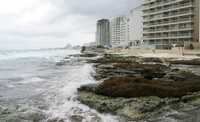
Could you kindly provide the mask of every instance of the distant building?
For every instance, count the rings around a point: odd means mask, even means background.
[[[142,14],[143,16],[142,7],[143,6],[138,6],[140,7],[137,7],[131,10],[128,16],[129,20],[128,24],[129,28],[129,46],[140,46],[142,44],[143,38],[143,19]]]
[[[98,20],[97,23],[96,40],[97,46],[110,46],[110,23],[108,19],[100,19],[102,20]]]
[[[91,42],[83,44],[83,46],[89,47],[93,47],[97,45],[97,43],[95,42]]]
[[[166,45],[177,44],[183,44],[188,43],[199,42],[199,27],[200,29],[199,20],[199,8],[200,4],[199,0],[143,0],[143,20],[144,18],[143,25],[144,23],[143,30],[143,36],[144,42],[151,45],[155,45],[157,48],[161,47],[161,48]]]
[[[110,31],[111,35],[111,43],[112,47],[123,47],[128,46],[128,39],[129,41],[128,36],[128,18],[124,16],[119,16],[121,17],[116,17],[112,19],[111,20],[110,28],[111,32]]]
[[[197,6],[198,10],[197,8],[198,13],[197,11],[198,15],[197,18],[198,16],[198,20],[199,28],[198,26],[199,30],[198,32],[199,34],[199,43],[200,41],[200,26],[199,22],[200,18],[200,4],[199,0],[197,0]]]

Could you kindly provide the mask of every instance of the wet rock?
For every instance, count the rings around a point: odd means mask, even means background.
[[[85,54],[81,54],[80,57],[95,57],[99,55],[96,53],[83,53]]]
[[[2,122],[29,122],[31,121],[23,120],[22,120],[16,117],[9,117],[11,118],[1,119],[0,120]]]
[[[162,78],[166,75],[166,73],[170,71],[170,67],[165,65],[166,64],[162,64],[162,60],[164,59],[154,58],[143,58],[131,56],[124,56],[118,55],[106,54],[102,57],[97,59],[92,63],[96,63],[94,66],[96,70],[96,74],[94,77],[98,80],[104,79],[112,77],[121,76],[141,76],[147,79]],[[153,63],[153,61],[155,61],[158,63]]]
[[[114,64],[114,67],[118,69],[122,69],[120,70],[124,69],[130,71],[130,70],[142,75],[143,76],[145,76],[143,77],[149,79],[158,78],[162,78],[166,73],[169,69],[170,68],[164,65],[158,64],[141,64],[133,63],[129,64],[123,63],[117,63],[119,64]]]
[[[34,122],[38,122],[44,120],[46,118],[44,114],[42,112],[38,111],[33,111],[29,110],[31,111],[21,113],[18,115],[20,119],[25,120],[29,120]]]
[[[102,80],[100,79],[108,78],[116,76],[136,76],[140,75],[140,74],[132,69],[129,70],[120,68],[113,67],[112,63],[110,66],[110,64],[104,65],[106,64],[102,65],[96,66],[96,74],[93,76],[98,80]]]
[[[79,88],[78,87],[78,91],[88,91],[95,92],[98,86],[97,84],[86,84],[88,85],[84,85]]]
[[[79,91],[79,96],[78,96],[80,101],[88,106],[97,110],[100,112],[111,113],[120,116],[120,117],[126,119],[123,121],[130,121],[145,122],[143,121],[152,122],[161,122],[169,120],[179,121],[190,120],[188,119],[184,119],[186,116],[182,114],[190,115],[187,117],[194,117],[199,116],[200,98],[200,93],[198,92],[191,95],[182,97],[181,99],[179,98],[161,98],[153,96],[149,97],[127,98],[122,98],[118,97],[116,98],[99,95],[96,94],[91,92]],[[182,117],[179,116],[181,113]],[[199,121],[195,121],[193,122],[197,122]]]
[[[126,98],[133,97],[150,96],[169,97],[180,97],[191,93],[194,92],[200,91],[200,84],[199,77],[194,81],[173,81],[171,82],[167,81],[153,80],[149,80],[139,77],[115,77],[111,78],[102,82],[98,87],[98,88],[95,93],[107,96],[114,97],[128,97]]]
[[[170,72],[168,72],[164,78],[170,79],[176,81],[191,81],[191,84],[196,81],[198,81],[196,82],[200,81],[200,76],[194,74],[194,73],[187,71],[177,70],[173,70]]]
[[[96,75],[93,76],[98,80],[104,81],[98,84],[94,84],[86,85],[79,89],[79,95],[78,99],[83,103],[101,112],[116,114],[125,119],[125,121],[144,121],[148,120],[154,122],[154,120],[159,122],[166,121],[161,117],[167,117],[166,113],[171,113],[175,111],[179,112],[193,110],[197,107],[200,107],[200,99],[198,91],[200,91],[200,76],[195,75],[191,72],[178,69],[172,69],[171,64],[198,65],[200,60],[199,59],[189,60],[188,61],[182,60],[171,59],[149,58],[123,56],[121,55],[106,54],[102,57],[91,61],[91,63],[95,63]],[[181,118],[175,117],[169,116],[169,119],[179,120]],[[193,92],[197,92],[196,94]]]
[[[85,111],[82,109],[77,107],[73,107],[71,110],[72,113],[71,114],[69,118],[70,118],[70,121],[75,122],[80,122],[78,121],[83,122],[102,122],[101,118],[99,117],[97,113],[95,113],[90,110]]]
[[[148,57],[146,58],[141,58],[141,62],[146,63],[163,63],[164,59],[153,57]]]
[[[0,114],[2,115],[6,115],[12,113],[10,112],[12,111],[7,108],[0,106]]]
[[[174,60],[170,61],[171,64],[175,64],[188,65],[200,65],[200,59],[193,59],[189,60]]]
[[[80,91],[79,93],[79,97],[78,99],[83,103],[84,103],[89,106],[99,111],[100,112],[116,113],[115,112],[116,110],[124,106],[123,105],[123,104],[121,100],[124,100],[122,99],[116,99],[110,100],[113,98],[109,99],[109,97],[97,95],[94,93],[90,92]]]
[[[96,93],[82,91],[80,92],[79,93],[79,100],[83,103],[99,111],[99,112],[103,112],[115,114],[120,116],[124,118],[126,118],[126,120],[138,120],[145,117],[147,112],[151,112],[159,107],[162,103],[160,98],[156,97],[138,98],[114,98],[98,95],[94,94]]]
[[[51,119],[48,119],[47,122],[64,122],[64,119],[60,118],[55,118]]]
[[[84,47],[83,45],[81,48],[81,53],[83,53],[86,49],[85,45]]]
[[[92,90],[88,90],[102,95],[114,97],[133,97],[148,96],[171,97],[180,97],[191,93],[192,92],[196,92],[200,90],[200,77],[190,72],[183,71],[178,69],[171,69],[170,65],[165,65],[167,60],[164,60],[165,64],[159,64],[165,59],[151,58],[146,58],[142,59],[138,57],[128,57],[117,55],[110,55],[108,54],[103,57],[97,60],[98,64],[95,65],[96,70],[96,74],[94,77],[98,80],[104,80],[104,82],[99,85],[97,90],[95,91],[96,87]],[[149,64],[144,62],[150,62],[153,61],[160,63],[155,63]]]
[[[92,116],[90,121],[93,122],[102,122],[101,118],[96,116]]]
[[[133,57],[128,56],[130,57],[118,55],[112,54],[105,54],[105,55],[101,57],[96,60],[93,60],[92,63],[106,64],[111,63],[128,63],[137,62],[135,61],[139,58],[132,56]]]
[[[79,115],[72,115],[70,118],[71,122],[82,122],[84,118],[85,117],[83,117]]]

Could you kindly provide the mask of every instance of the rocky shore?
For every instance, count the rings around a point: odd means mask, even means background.
[[[127,121],[159,121],[157,122],[173,120],[187,122],[189,121],[198,122],[200,119],[198,114],[200,110],[200,76],[196,73],[191,72],[191,70],[185,70],[182,67],[188,66],[193,67],[200,67],[200,59],[181,60],[174,58],[162,58],[146,57],[126,56],[115,54],[104,54],[103,56],[101,52],[101,55],[90,55],[89,57],[97,56],[98,58],[87,59],[87,63],[92,63],[97,74],[94,74],[94,78],[97,80],[97,84],[90,84],[83,86],[78,89],[79,100],[90,107],[95,109],[103,113],[109,113],[120,116],[122,121],[126,122]]]

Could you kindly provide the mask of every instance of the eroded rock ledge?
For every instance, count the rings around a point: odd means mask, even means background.
[[[99,112],[106,113],[111,113],[119,116],[124,119],[125,122],[128,121],[139,121],[144,122],[142,121],[159,122],[163,122],[164,118],[162,117],[173,119],[177,121],[177,120],[183,122],[187,122],[191,121],[191,118],[196,118],[194,117],[199,116],[199,112],[197,113],[196,114],[194,110],[198,109],[199,111],[200,101],[200,92],[191,94],[193,95],[184,96],[180,98],[162,98],[154,96],[147,97],[127,98],[118,97],[116,98],[99,95],[96,94],[92,92],[80,91],[79,94],[79,100],[83,103],[94,109],[98,110]],[[194,113],[194,115],[191,115],[187,113]],[[180,117],[180,115],[185,115],[183,116]],[[197,121],[192,121],[195,122],[199,122]],[[179,118],[177,119],[178,116]]]
[[[124,118],[128,121],[129,120],[133,121],[146,120],[152,121],[153,118],[158,118],[165,115],[164,114],[173,111],[178,111],[182,112],[186,109],[191,111],[195,108],[200,108],[200,93],[197,91],[200,91],[200,76],[196,75],[191,72],[182,70],[178,68],[173,68],[173,65],[184,65],[199,66],[200,59],[193,59],[185,61],[184,60],[168,59],[153,58],[133,57],[127,57],[116,55],[107,54],[95,60],[90,60],[87,62],[93,63],[97,73],[93,76],[98,80],[97,84],[91,84],[83,86],[78,89],[79,97],[78,97],[81,102],[101,112],[112,113],[120,116]]]

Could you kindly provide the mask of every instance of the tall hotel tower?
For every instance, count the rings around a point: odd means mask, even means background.
[[[128,39],[129,41],[128,36],[129,31],[128,24],[128,20],[126,16],[117,16],[119,17],[115,17],[111,19],[110,29],[111,37],[111,43],[112,47],[124,47],[128,46]]]
[[[102,20],[98,20],[97,23],[97,28],[96,37],[96,41],[98,46],[110,46],[110,23],[108,19],[100,19]]]
[[[200,4],[199,0],[143,0],[143,39],[146,44],[148,44],[158,46],[176,44],[184,44],[188,43],[199,42],[199,26],[200,28],[199,21],[199,4]]]

